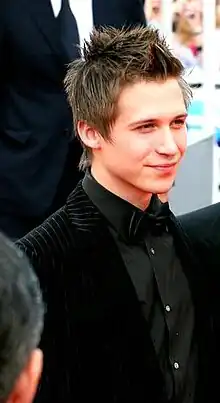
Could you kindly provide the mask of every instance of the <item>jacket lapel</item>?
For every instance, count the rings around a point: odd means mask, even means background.
[[[114,298],[121,300],[122,297],[124,300],[131,301],[139,310],[139,303],[137,295],[131,279],[126,269],[124,262],[112,237],[104,218],[96,207],[91,201],[83,189],[81,181],[74,191],[69,197],[67,201],[67,209],[69,218],[72,224],[73,231],[76,231],[74,238],[74,242],[77,242],[76,248],[82,251],[82,255],[88,257],[89,254],[91,260],[90,264],[95,266],[93,271],[99,271],[100,275],[103,279],[103,284],[110,290],[115,290]]]

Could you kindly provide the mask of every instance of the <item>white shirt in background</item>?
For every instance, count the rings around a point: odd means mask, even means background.
[[[88,39],[93,26],[92,0],[69,0],[70,7],[74,15],[77,22],[78,29],[80,38],[80,46],[83,46],[84,39]],[[51,3],[55,18],[56,17],[57,17],[60,11],[61,7],[62,0],[51,0]]]

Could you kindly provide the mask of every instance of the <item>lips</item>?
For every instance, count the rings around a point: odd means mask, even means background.
[[[163,169],[168,168],[166,169],[174,167],[176,164],[172,163],[174,164],[164,164],[153,166],[156,168],[165,168]]]
[[[156,170],[168,173],[174,171],[172,170],[176,167],[176,163],[171,163],[173,164],[164,164],[158,165],[148,166]]]
[[[176,166],[176,162],[174,163],[164,164],[152,165],[148,165],[149,167],[156,168],[171,168],[175,166]]]

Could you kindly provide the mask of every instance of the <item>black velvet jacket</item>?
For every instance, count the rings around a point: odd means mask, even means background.
[[[75,191],[70,195],[65,206],[53,215],[48,220],[17,243],[29,256],[39,277],[47,309],[45,320],[45,327],[41,343],[44,354],[44,369],[41,383],[37,397],[37,402],[74,403],[167,403],[163,392],[165,387],[150,337],[147,323],[143,317],[134,287],[104,219],[79,184]],[[214,397],[218,372],[215,312],[213,305],[212,291],[214,279],[211,270],[200,264],[192,253],[190,241],[175,217],[171,215],[170,226],[176,244],[176,248],[188,279],[195,307],[196,319],[196,334],[199,350],[199,376],[195,403],[219,402],[219,396]]]

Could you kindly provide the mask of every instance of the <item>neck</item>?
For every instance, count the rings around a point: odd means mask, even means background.
[[[91,173],[95,180],[101,185],[109,191],[122,199],[126,200],[131,204],[143,211],[149,206],[152,195],[151,193],[144,192],[136,188],[129,183],[117,177],[112,175],[108,175],[108,173],[99,170],[92,166],[91,169]]]
[[[164,203],[168,202],[168,193],[163,193],[165,194],[158,194],[158,197],[162,203]]]

